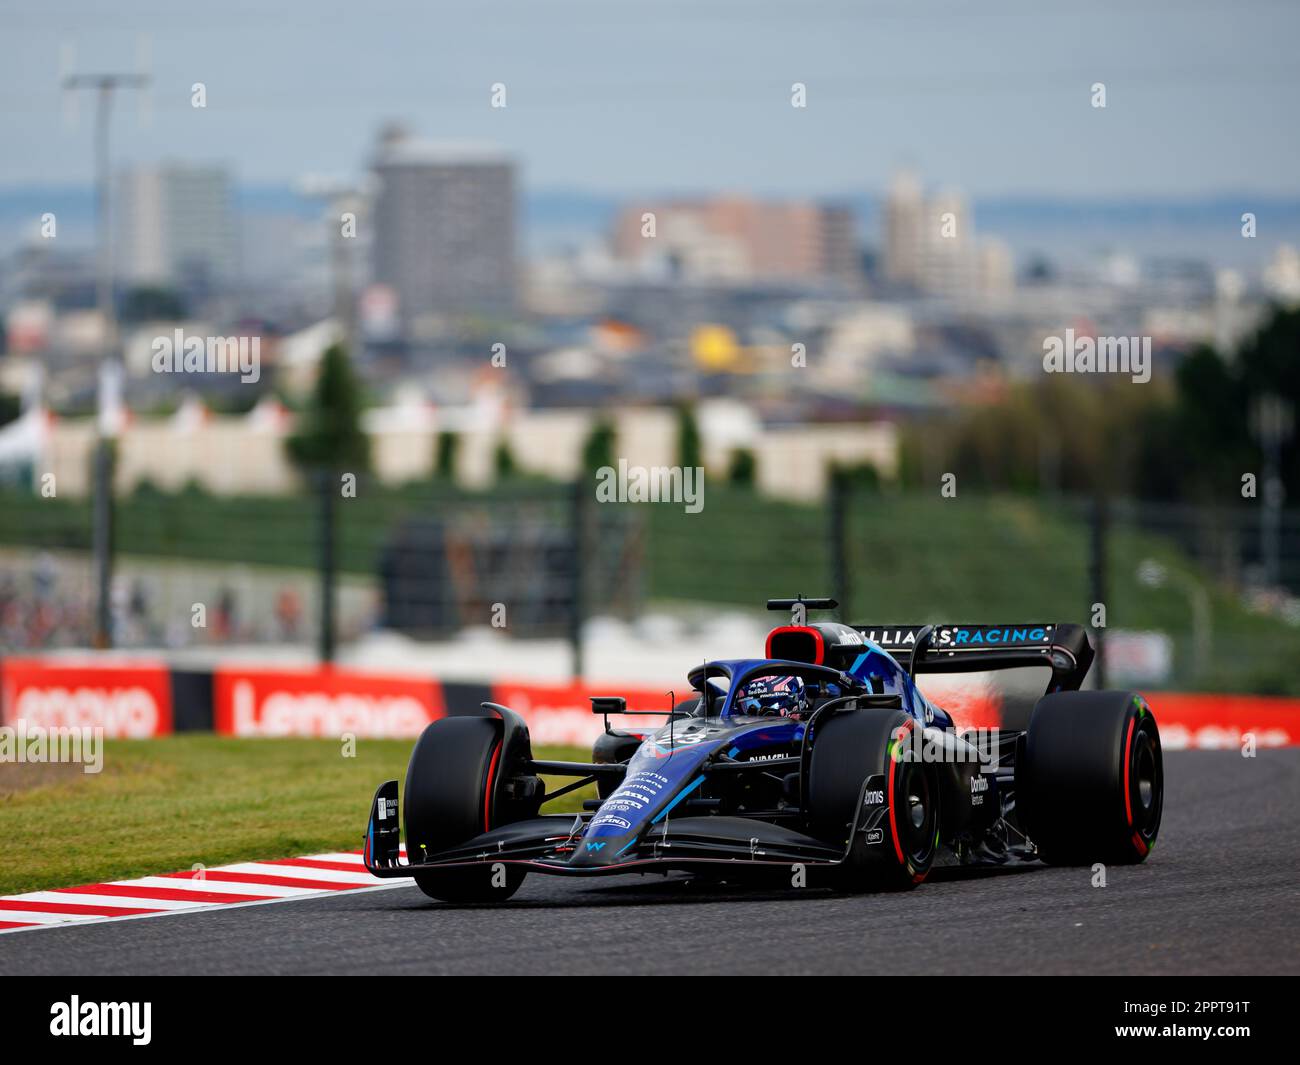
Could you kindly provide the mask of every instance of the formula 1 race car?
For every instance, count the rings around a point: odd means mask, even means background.
[[[936,865],[988,865],[1037,860],[1052,864],[1141,863],[1154,846],[1163,810],[1162,750],[1155,718],[1141,695],[1127,691],[1078,691],[1094,656],[1085,630],[1072,624],[869,626],[817,622],[779,626],[768,633],[765,658],[706,662],[689,673],[693,697],[664,712],[665,725],[650,731],[610,728],[609,717],[628,712],[618,696],[591,699],[606,723],[588,764],[534,759],[524,719],[506,707],[485,702],[486,716],[453,716],[433,722],[419,738],[409,761],[400,821],[397,780],[384,783],[374,797],[364,847],[365,865],[376,877],[412,877],[427,895],[449,901],[495,901],[510,898],[529,872],[581,877],[680,870],[732,880],[765,874],[852,891],[912,888]],[[925,672],[980,673],[1020,667],[1051,671],[1046,693],[1035,702],[1025,727],[956,731],[950,714],[921,694],[913,678]],[[592,782],[599,792],[582,813],[544,814],[544,803]],[[801,622],[809,609],[831,609],[832,599],[769,600],[771,609],[793,609]],[[576,778],[548,795],[542,775]],[[407,861],[399,854],[404,821]]]

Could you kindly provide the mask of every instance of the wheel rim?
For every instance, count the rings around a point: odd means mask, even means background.
[[[1154,755],[1149,745],[1144,744],[1137,753],[1137,760],[1136,773],[1139,803],[1144,810],[1149,810],[1154,800],[1155,788],[1155,768]]]
[[[1143,721],[1138,724],[1130,758],[1131,792],[1133,827],[1144,838],[1151,839],[1159,825],[1162,804],[1163,782],[1162,762],[1156,737]]]
[[[928,776],[917,766],[909,765],[903,774],[900,783],[898,798],[900,809],[899,825],[903,850],[913,861],[923,863],[929,855],[935,836],[935,809]]]

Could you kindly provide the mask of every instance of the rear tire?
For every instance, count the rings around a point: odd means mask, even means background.
[[[1120,691],[1057,692],[1040,699],[1031,716],[1022,758],[1016,768],[1017,808],[1027,832],[1045,863],[1063,865],[1093,863],[1132,864],[1144,861],[1154,845],[1159,830],[1163,803],[1163,768],[1159,733],[1153,713],[1138,693]]]
[[[865,709],[838,713],[817,725],[809,773],[808,804],[814,831],[829,842],[844,843],[849,855],[837,871],[836,886],[849,891],[909,890],[926,879],[937,851],[940,796],[936,766],[903,758],[896,742],[910,743],[910,732],[918,727],[914,718],[902,711]],[[875,774],[883,777],[884,814],[878,835],[859,832],[857,838],[848,839],[868,778]]]
[[[442,719],[429,724],[418,739],[408,765],[403,803],[408,860],[415,862],[461,844],[495,826],[495,787],[499,778],[503,729],[501,719],[465,716]],[[506,866],[505,876],[494,875],[492,862],[481,866],[425,871],[415,873],[416,883],[427,896],[450,902],[490,902],[508,900],[523,882],[525,871]]]

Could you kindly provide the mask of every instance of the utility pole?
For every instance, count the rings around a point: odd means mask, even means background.
[[[94,463],[93,543],[96,590],[94,646],[104,650],[112,645],[111,602],[113,502],[112,494],[113,464],[111,437],[116,435],[117,426],[111,423],[112,407],[118,398],[122,375],[113,302],[113,258],[112,254],[110,125],[113,94],[118,89],[142,89],[150,83],[147,75],[131,73],[73,74],[63,80],[65,91],[88,89],[96,92],[95,153],[97,244],[97,304],[103,335],[98,387],[98,438]]]
[[[354,240],[356,218],[364,198],[364,190],[356,184],[325,177],[309,176],[299,185],[303,194],[324,202],[327,231],[329,235],[333,307],[340,340],[349,358],[359,357],[361,346],[355,308],[356,301],[349,244]],[[318,657],[323,664],[330,665],[336,656],[337,516],[336,494],[340,491],[339,470],[330,465],[316,473],[319,508],[320,538],[320,625],[318,639]],[[351,214],[352,233],[345,232],[344,216]]]

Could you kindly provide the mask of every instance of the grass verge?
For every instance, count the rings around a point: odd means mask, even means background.
[[[84,774],[79,767],[0,763],[0,894],[9,894],[252,860],[360,848],[370,798],[383,779],[403,780],[412,741],[356,741],[354,757],[343,757],[341,743],[331,740],[263,739],[245,740],[195,734],[143,741],[107,741],[101,774]],[[545,808],[548,813],[575,810],[596,793],[592,786],[562,797]],[[537,757],[587,761],[588,750],[538,747]],[[548,778],[549,791],[559,784]]]

